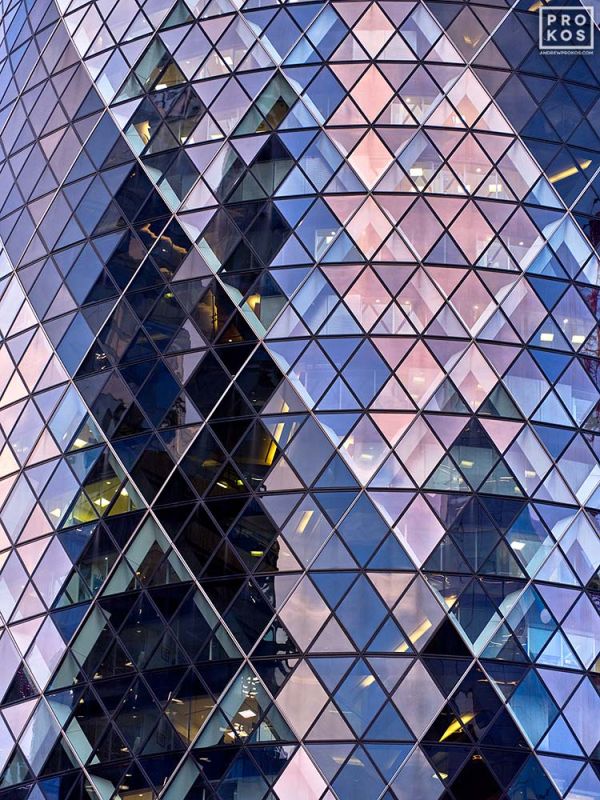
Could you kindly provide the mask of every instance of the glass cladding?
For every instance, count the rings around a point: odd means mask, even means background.
[[[545,54],[538,52],[538,4],[425,0],[300,2],[265,0],[2,0],[0,55],[0,800],[600,800],[600,305],[600,57]]]

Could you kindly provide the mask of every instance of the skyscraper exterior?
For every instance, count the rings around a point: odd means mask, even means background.
[[[0,800],[600,800],[600,305],[600,58],[593,52],[541,52],[537,36],[541,2],[407,0],[300,2],[281,0],[2,0],[0,60]]]

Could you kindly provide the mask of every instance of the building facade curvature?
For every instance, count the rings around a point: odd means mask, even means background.
[[[599,431],[600,59],[594,54],[545,54],[538,49],[538,4],[425,0],[197,0],[2,0],[0,48],[0,800],[600,800],[600,450]]]

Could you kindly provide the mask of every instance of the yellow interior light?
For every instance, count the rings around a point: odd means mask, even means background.
[[[574,175],[578,172],[578,168],[574,166],[560,171],[549,177],[549,183],[554,184],[565,179]],[[591,164],[591,160],[586,160],[579,163],[579,168],[583,170],[588,169]]]
[[[277,451],[277,446],[281,438],[282,434],[284,430],[284,423],[280,421],[276,426],[275,430],[273,434],[273,439],[270,445],[265,461],[266,465],[269,466],[272,464]]]
[[[476,713],[467,713],[456,719],[449,725],[439,740],[440,743],[444,741],[460,730],[462,726],[474,719]]]
[[[409,634],[409,641],[414,645],[432,626],[432,622],[428,619],[427,619],[415,628],[411,634]],[[408,643],[404,642],[394,652],[400,653],[407,652],[409,647]]]
[[[135,128],[143,143],[146,144],[149,142],[151,135],[151,128],[150,123],[148,120],[141,122],[134,125]]]
[[[253,312],[255,312],[257,304],[260,304],[261,299],[261,295],[257,294],[253,294],[248,297],[247,302]]]
[[[314,510],[308,510],[303,513],[296,530],[297,533],[302,534],[304,533],[314,513]]]

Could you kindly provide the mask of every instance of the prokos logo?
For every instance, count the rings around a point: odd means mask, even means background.
[[[589,6],[563,7],[539,7],[539,46],[542,51],[571,52],[594,51],[594,8]]]

